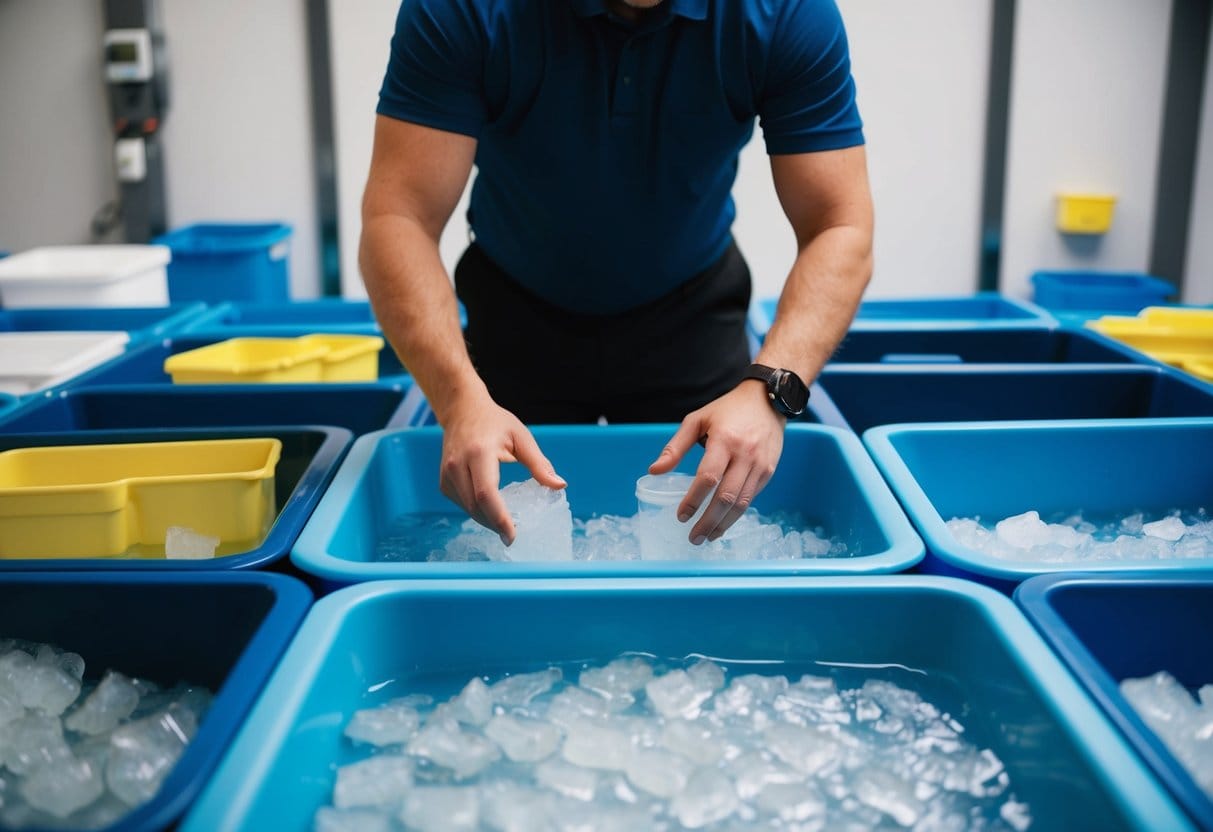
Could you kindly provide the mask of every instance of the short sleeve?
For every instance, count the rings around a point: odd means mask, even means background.
[[[483,84],[483,68],[485,64],[486,37],[477,16],[473,0],[402,0],[392,41],[389,62],[379,97],[377,112],[382,115],[438,129],[477,137],[488,118]]]
[[[856,103],[847,38],[842,18],[834,0],[785,0],[773,31],[764,84],[759,99],[758,113],[768,154],[787,154],[831,150],[863,144],[862,124]]]

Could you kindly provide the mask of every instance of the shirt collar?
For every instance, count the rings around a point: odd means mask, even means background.
[[[664,0],[664,4],[669,7],[669,14],[696,20],[704,20],[707,16],[708,0]],[[607,13],[606,0],[569,0],[575,14],[580,17],[588,17]]]

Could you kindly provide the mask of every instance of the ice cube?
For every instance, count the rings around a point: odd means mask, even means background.
[[[1034,547],[1047,545],[1051,539],[1051,535],[1047,525],[1040,517],[1037,511],[1034,510],[1006,518],[998,522],[995,526],[995,533],[1002,541],[1018,549],[1030,549]]]
[[[1143,524],[1142,531],[1146,536],[1152,537],[1171,542],[1177,541],[1185,535],[1188,529],[1184,522],[1177,516],[1171,516],[1157,521]]]
[[[699,715],[701,705],[712,696],[712,689],[707,687],[693,679],[684,670],[673,670],[663,676],[653,679],[644,686],[649,702],[658,713],[667,718],[683,718],[692,719]]]
[[[501,496],[514,521],[516,537],[513,543],[505,552],[505,558],[515,561],[569,561],[573,560],[572,545],[572,515],[564,489],[555,490],[547,488],[533,479],[512,483],[501,489]]]
[[[546,715],[549,721],[566,729],[570,724],[583,719],[595,719],[608,713],[609,703],[599,695],[577,687],[567,687],[550,699]]]
[[[724,819],[733,814],[739,808],[739,801],[731,783],[719,770],[712,768],[699,768],[692,774],[683,790],[671,800],[670,811],[685,828],[697,829]]]
[[[392,832],[394,825],[391,815],[371,809],[358,808],[354,809],[341,809],[325,806],[317,810],[313,820],[313,832]]]
[[[0,687],[0,726],[12,721],[20,718],[25,715],[26,710],[20,701],[16,693],[4,687]]]
[[[716,696],[713,702],[713,710],[722,717],[743,716],[750,714],[755,708],[773,703],[777,696],[788,688],[788,679],[783,676],[766,676],[755,674],[746,674],[734,678],[727,688]]]
[[[408,705],[393,701],[378,707],[356,711],[345,728],[344,735],[352,740],[378,746],[396,745],[406,743],[417,730],[420,724],[420,716],[414,708]]]
[[[758,751],[749,751],[729,762],[725,771],[733,778],[738,795],[745,800],[752,799],[770,785],[775,784],[782,785],[800,783],[805,779],[804,775],[783,763],[768,759],[764,754]]]
[[[340,809],[367,807],[391,808],[397,806],[412,789],[414,766],[409,758],[392,754],[384,754],[338,768],[333,797],[334,805]]]
[[[913,826],[923,812],[923,807],[913,794],[913,786],[902,778],[882,769],[876,768],[868,768],[856,773],[852,784],[855,795],[862,802],[888,816],[903,827]]]
[[[38,711],[29,711],[22,717],[0,726],[0,761],[15,774],[24,775],[41,766],[53,764],[70,756],[70,751],[64,737],[60,720]]]
[[[106,767],[105,776],[108,787],[115,795],[129,806],[137,806],[152,798],[197,731],[197,717],[191,709],[175,702],[166,708],[152,715],[121,726],[111,734],[111,752]]]
[[[661,745],[699,765],[713,765],[724,757],[728,749],[728,743],[715,734],[712,728],[700,721],[684,720],[671,720],[663,726],[660,741]]]
[[[496,782],[485,787],[480,794],[481,824],[500,832],[532,832],[536,830],[551,829],[550,818],[557,799],[551,794],[538,789],[507,782]]]
[[[451,719],[428,722],[410,741],[406,747],[407,754],[428,759],[437,765],[451,769],[457,779],[465,779],[478,773],[501,757],[500,752],[492,741],[478,734],[461,731],[457,722]]]
[[[186,527],[176,526],[169,526],[166,532],[165,551],[167,559],[184,559],[189,560],[214,558],[216,549],[220,542],[220,538],[207,535]]]
[[[475,787],[441,786],[417,786],[405,798],[404,807],[400,814],[400,819],[408,828],[424,832],[459,832],[463,830],[475,830],[479,828],[480,820],[479,796]]]
[[[518,674],[507,677],[491,685],[489,689],[493,702],[507,706],[525,706],[534,698],[550,690],[563,677],[559,668],[549,668],[540,672]]]
[[[57,651],[39,648],[40,660],[21,650],[13,650],[0,657],[0,686],[12,695],[26,708],[39,710],[51,716],[58,716],[78,698],[81,688],[81,680],[74,674],[75,666],[69,663],[66,667],[58,661]]]
[[[826,804],[823,797],[818,790],[804,783],[790,783],[772,782],[764,786],[757,796],[754,804],[760,811],[772,814],[789,823],[800,823],[813,819],[825,819]]]
[[[65,818],[101,797],[104,791],[104,784],[101,772],[90,762],[69,756],[33,769],[21,782],[20,793],[31,806],[60,818]]]
[[[593,800],[599,781],[599,774],[593,770],[572,764],[557,758],[552,758],[540,763],[535,770],[536,781],[541,784],[565,796],[584,801]]]
[[[559,729],[550,723],[503,714],[493,717],[484,728],[484,732],[487,737],[497,743],[509,758],[517,762],[536,762],[549,756],[560,746],[561,734]]]
[[[694,764],[689,760],[664,749],[636,749],[626,765],[625,773],[629,781],[637,787],[658,797],[670,798],[683,790],[695,768]]]
[[[698,688],[713,693],[723,688],[725,684],[725,673],[719,665],[709,659],[701,659],[687,669],[687,675]]]
[[[769,750],[778,758],[802,773],[809,776],[815,775],[838,758],[839,746],[827,733],[816,727],[807,727],[786,723],[770,724],[763,732]]]
[[[493,695],[483,680],[477,677],[468,682],[457,697],[450,702],[451,707],[450,715],[460,722],[471,725],[481,726],[488,722],[493,712]]]
[[[582,671],[579,676],[578,683],[580,687],[593,691],[611,704],[613,709],[621,709],[629,707],[635,700],[634,693],[642,689],[653,676],[652,668],[648,661],[638,657],[616,659],[601,668],[589,668]]]
[[[571,763],[589,768],[623,771],[630,758],[633,745],[630,737],[624,732],[617,729],[583,720],[576,720],[566,727],[567,733],[561,751],[563,758]]]
[[[89,735],[97,735],[111,731],[132,714],[139,702],[139,691],[126,676],[110,670],[100,683],[75,711],[68,715],[64,724],[69,730]]]

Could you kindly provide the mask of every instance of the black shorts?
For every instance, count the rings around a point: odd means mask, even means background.
[[[735,244],[711,267],[661,298],[623,313],[599,316],[574,313],[547,303],[511,279],[473,243],[460,259],[455,272],[455,287],[467,313],[466,341],[473,363],[495,401],[527,423],[593,423],[603,417],[611,423],[681,421],[687,414],[734,388],[751,360],[745,325],[751,292],[750,271]]]

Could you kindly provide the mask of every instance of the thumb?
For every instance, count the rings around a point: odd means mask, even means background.
[[[669,442],[663,449],[657,458],[649,467],[649,474],[662,474],[671,471],[697,442],[702,434],[702,419],[696,414],[691,414],[684,419],[679,428]]]

